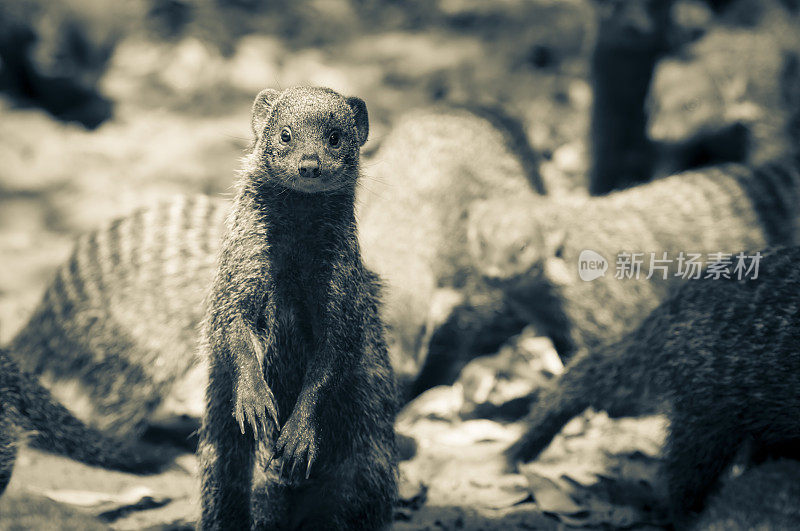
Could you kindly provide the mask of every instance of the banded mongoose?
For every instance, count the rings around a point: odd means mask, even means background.
[[[203,298],[212,279],[214,262],[229,207],[225,202],[201,195],[179,196],[133,213],[79,238],[68,260],[57,268],[54,278],[27,324],[8,345],[9,353],[24,370],[34,375],[77,415],[92,426],[122,438],[140,436],[163,402],[177,387],[186,388],[187,398],[175,407],[196,418],[201,416],[206,367],[196,354],[197,330],[203,314]]]
[[[201,334],[201,349],[210,366],[206,408],[201,427],[199,449],[202,472],[202,528],[209,529],[285,528],[290,529],[379,529],[391,521],[396,493],[396,469],[394,423],[396,408],[395,386],[379,313],[379,278],[362,264],[356,230],[354,200],[359,171],[359,149],[368,139],[368,117],[365,103],[357,97],[346,98],[328,89],[299,87],[280,91],[266,89],[259,94],[253,106],[252,127],[255,137],[252,151],[244,159],[237,192],[223,239]],[[253,482],[254,467],[264,476]],[[255,510],[251,517],[251,491]]]
[[[0,349],[0,494],[2,494],[10,480],[18,446],[26,437],[26,432],[30,432],[29,444],[34,447],[62,455],[92,465],[137,473],[155,472],[167,465],[174,453],[166,450],[112,438],[94,429],[88,427],[74,417],[68,410],[53,399],[50,393],[31,376],[21,372],[5,350]]]
[[[800,235],[800,157],[793,156],[753,168],[743,165],[729,164],[687,172],[601,197],[555,197],[533,202],[528,198],[475,203],[470,214],[469,227],[473,263],[491,283],[498,286],[515,307],[551,337],[561,357],[568,359],[580,350],[597,348],[604,343],[616,340],[639,324],[682,278],[674,275],[680,252],[701,254],[703,264],[715,253],[730,253],[798,242]],[[609,263],[605,275],[590,281],[580,279],[578,268],[581,251],[594,250]],[[617,279],[617,257],[620,252],[643,253],[640,276],[636,278]],[[662,260],[664,251],[673,262],[666,279],[659,269],[647,280],[652,255]]]
[[[68,260],[60,266],[29,321],[8,346],[22,368],[38,376],[62,402],[78,406],[73,409],[82,420],[122,437],[139,437],[149,424],[185,415],[196,420],[200,418],[208,369],[196,352],[196,330],[201,319],[204,289],[210,284],[230,201],[196,195],[176,197],[136,211],[80,238]],[[433,333],[447,317],[449,308],[463,299],[455,289],[472,268],[465,260],[466,232],[463,220],[472,201],[494,196],[513,197],[536,187],[535,169],[521,163],[533,159],[518,136],[498,119],[488,120],[466,109],[417,110],[404,116],[381,141],[381,147],[366,164],[358,193],[359,238],[365,262],[384,280],[384,313],[389,351],[396,375],[401,382],[413,381],[425,359]]]
[[[757,270],[749,275],[689,280],[645,319],[641,326],[621,340],[576,358],[550,389],[542,395],[527,419],[527,433],[506,452],[511,463],[534,459],[569,420],[588,407],[605,410],[616,416],[653,411],[665,404],[670,423],[664,466],[670,503],[678,525],[688,524],[693,513],[700,510],[719,476],[747,443],[752,453],[800,439],[800,251],[800,247],[762,251]]]
[[[692,524],[692,529],[708,531],[723,531],[740,529],[783,530],[796,529],[800,523],[800,462],[794,459],[772,459],[748,469],[741,474],[723,482],[718,492],[710,496],[702,513]]]

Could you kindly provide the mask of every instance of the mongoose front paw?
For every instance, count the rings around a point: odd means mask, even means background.
[[[282,460],[279,475],[284,478],[284,469],[288,470],[290,478],[295,478],[295,470],[304,471],[305,479],[309,478],[312,466],[317,457],[319,448],[316,427],[309,414],[296,408],[282,429],[275,446],[273,458],[278,458]]]
[[[234,415],[240,427],[241,433],[245,435],[245,421],[252,428],[254,436],[257,440],[267,440],[268,428],[268,420],[273,420],[276,430],[280,429],[277,405],[274,395],[267,385],[263,377],[259,376],[256,378],[240,381],[236,388],[235,398]]]

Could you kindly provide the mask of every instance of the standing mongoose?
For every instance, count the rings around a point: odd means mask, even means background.
[[[438,341],[443,321],[450,321],[463,336],[487,336],[497,316],[497,300],[521,316],[520,323],[538,322],[564,358],[618,338],[634,327],[667,296],[670,283],[659,276],[621,281],[614,278],[614,256],[621,251],[668,252],[672,258],[679,251],[728,252],[796,242],[800,212],[800,164],[797,160],[754,168],[732,164],[688,172],[601,197],[541,197],[507,182],[505,190],[488,176],[493,172],[514,175],[512,156],[499,156],[500,142],[491,128],[465,113],[409,116],[385,139],[371,169],[385,184],[366,178],[366,204],[359,210],[361,246],[365,261],[387,284],[385,319],[395,373],[416,375],[424,357],[415,353],[435,344],[429,361],[445,359],[454,346]],[[208,367],[195,353],[195,331],[201,319],[204,287],[210,284],[229,203],[197,194],[179,197],[139,210],[79,239],[70,259],[61,265],[33,315],[8,347],[22,369],[35,375],[85,422],[121,437],[138,436],[156,417],[181,414],[200,419]],[[577,264],[582,249],[593,249],[610,261],[607,275],[586,283],[578,277]],[[470,166],[457,158],[466,139],[485,141],[491,139],[488,152]],[[501,294],[464,298],[465,286],[480,285],[481,273],[499,288]],[[456,306],[437,320],[430,318],[438,290],[451,293]],[[473,257],[465,255],[468,239]],[[399,168],[395,180],[389,168]],[[488,167],[491,154],[497,167]]]
[[[47,390],[42,387],[32,376],[21,372],[5,351],[0,348],[0,495],[4,491],[10,479],[16,455],[17,446],[20,440],[25,438],[25,432],[31,432],[30,444],[34,447],[60,454],[88,464],[137,473],[154,472],[166,465],[173,456],[171,452],[137,443],[115,439],[85,425],[77,419],[64,407],[55,401]]]
[[[369,135],[367,110],[363,100],[320,88],[292,88],[281,92],[268,89],[258,95],[253,106],[252,125],[255,138],[252,150],[244,159],[234,204],[228,219],[201,334],[201,351],[209,360],[209,382],[198,450],[202,469],[202,528],[209,529],[285,528],[290,529],[378,529],[390,523],[396,491],[396,465],[393,423],[397,406],[394,379],[385,344],[379,312],[379,279],[362,264],[357,236],[354,200],[359,171],[359,151]]]
[[[457,353],[491,353],[492,343],[479,343],[488,337],[506,338],[536,320],[566,359],[582,348],[594,348],[634,328],[667,295],[669,282],[656,275],[649,279],[619,281],[613,278],[614,256],[622,250],[650,252],[670,251],[729,252],[795,242],[800,214],[800,164],[794,162],[751,167],[733,164],[691,171],[601,197],[541,196],[534,194],[518,157],[507,148],[503,132],[465,110],[409,113],[393,128],[370,159],[359,195],[360,241],[365,263],[379,274],[387,286],[383,312],[390,355],[398,380],[412,381],[418,391],[436,383],[444,372],[454,374],[467,358]],[[22,369],[35,375],[83,421],[121,437],[138,436],[147,426],[164,418],[186,415],[196,424],[201,415],[207,368],[195,351],[195,330],[202,317],[203,288],[210,283],[229,202],[194,194],[181,196],[140,210],[80,238],[70,258],[60,266],[28,323],[11,342],[9,350]],[[611,262],[606,276],[587,283],[576,272],[581,250],[592,248]],[[485,289],[480,273],[490,277],[497,290]],[[519,323],[516,329],[497,327],[498,323]]]
[[[721,473],[747,442],[754,453],[783,444],[800,438],[800,260],[800,246],[761,252],[757,273],[752,270],[750,276],[688,281],[644,320],[640,327],[617,342],[576,358],[550,390],[544,393],[527,418],[528,432],[506,452],[512,463],[534,459],[570,419],[590,406],[617,416],[650,411],[666,403],[670,424],[664,467],[670,501],[678,526],[687,523],[692,513],[700,509]]]

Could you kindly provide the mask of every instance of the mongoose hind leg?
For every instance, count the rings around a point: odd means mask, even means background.
[[[319,462],[314,464],[309,479],[305,478],[305,469],[289,473],[279,457],[272,461],[268,442],[260,444],[258,467],[272,464],[262,477],[257,470],[253,493],[254,529],[320,530],[383,529],[390,524],[397,495],[396,444],[393,426],[383,412],[384,408],[393,408],[392,392],[381,384],[380,368],[365,373],[354,371],[364,379],[356,377],[348,382],[347,389],[361,389],[356,395],[363,397],[360,406],[354,406],[355,397],[346,393],[334,398],[323,411],[322,431],[328,435],[323,444]]]
[[[395,471],[390,461],[378,451],[372,455],[356,455],[342,462],[319,467],[318,471],[311,480],[296,482],[287,481],[279,474],[280,464],[276,461],[261,479],[254,482],[252,496],[253,530],[341,530],[360,529],[371,530],[384,529],[391,520],[394,503],[396,496],[394,484],[387,479],[393,477]]]
[[[636,346],[627,338],[617,343],[606,346],[592,353],[583,352],[573,359],[565,371],[539,399],[532,407],[526,421],[528,428],[525,434],[505,451],[507,470],[514,471],[518,462],[526,462],[535,459],[570,420],[589,407],[614,413],[618,415],[630,414],[638,410],[641,402],[638,396],[641,392],[637,386],[632,386],[625,378],[631,369],[627,360],[636,353]]]
[[[289,512],[292,529],[345,531],[353,529],[374,530],[385,529],[391,521],[395,495],[393,486],[387,479],[395,473],[385,458],[375,458],[363,455],[357,455],[332,467],[316,481],[311,482],[293,492]]]
[[[19,432],[15,421],[13,408],[16,403],[16,399],[11,392],[16,386],[13,379],[16,371],[8,370],[0,370],[0,494],[2,494],[10,481],[16,457]],[[0,351],[0,366],[4,360]]]
[[[233,385],[230,375],[226,370],[213,363],[210,369],[210,381],[214,386],[208,390],[208,404],[201,427],[198,454],[201,462],[203,507],[201,528],[205,530],[229,529],[238,530],[250,528],[250,501],[252,474],[256,442],[250,427],[246,427],[246,433],[242,434],[231,409]],[[224,520],[218,518],[224,515]]]
[[[271,467],[261,474],[257,470],[253,481],[251,498],[252,518],[252,529],[277,530],[284,529],[289,518],[291,487],[281,480],[278,471],[279,463],[273,462]],[[264,445],[259,445],[263,448],[259,453],[260,458],[257,467],[262,466],[271,461],[272,450],[263,450]]]
[[[334,522],[341,523],[341,529],[353,529],[359,527],[370,530],[385,529],[392,521],[394,506],[397,497],[396,472],[393,459],[387,454],[394,450],[394,441],[372,441],[367,451],[360,455],[354,455],[347,461],[340,464],[340,476],[334,479],[338,484],[338,488],[331,489],[332,485],[327,488],[336,494],[332,501],[335,505]]]
[[[506,470],[510,472],[516,471],[518,462],[527,462],[533,460],[543,451],[571,418],[581,413],[588,405],[588,401],[569,396],[565,387],[559,384],[542,395],[537,402],[532,406],[531,411],[526,418],[527,430],[521,438],[505,450]],[[569,379],[570,373],[566,373],[562,378],[565,382]]]
[[[721,422],[718,410],[705,415],[697,414],[690,415],[676,409],[671,416],[671,429],[667,444],[664,469],[675,528],[680,529],[686,525],[693,514],[701,509],[706,498],[720,475],[731,462],[741,447],[743,434],[741,430]]]

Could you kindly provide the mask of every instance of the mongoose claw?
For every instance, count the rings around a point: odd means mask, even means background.
[[[311,469],[318,456],[318,441],[315,426],[307,414],[298,413],[296,409],[282,429],[275,445],[274,458],[281,458],[280,477],[284,478],[283,471],[288,470],[289,474],[287,478],[296,478],[296,472],[304,473],[306,480],[310,477]]]
[[[266,440],[270,432],[268,424],[272,420],[276,431],[280,429],[277,405],[274,395],[267,385],[263,377],[254,379],[254,384],[241,382],[237,387],[234,410],[234,415],[239,425],[242,434],[246,434],[246,425],[249,425],[256,440]]]
[[[315,461],[316,457],[315,453],[309,453],[307,466],[305,475],[305,479],[309,479],[312,465]]]

